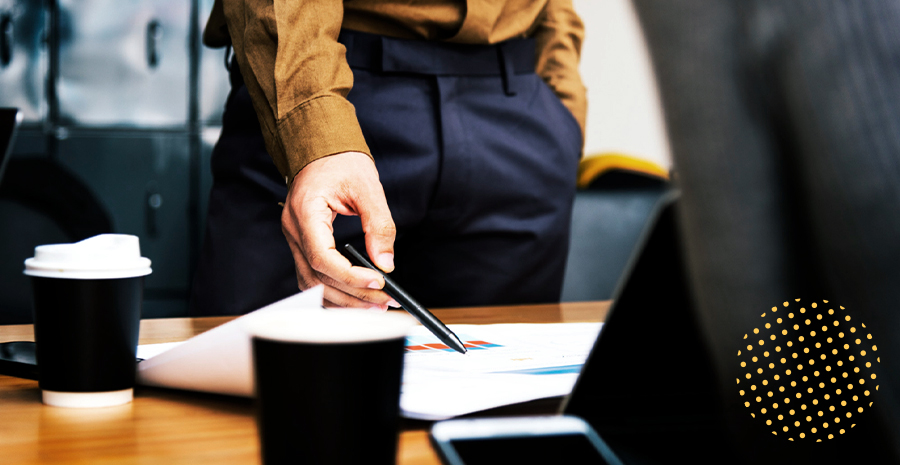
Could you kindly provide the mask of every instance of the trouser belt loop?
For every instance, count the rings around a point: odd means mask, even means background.
[[[515,96],[517,92],[515,81],[515,70],[513,60],[513,55],[509,49],[509,43],[501,43],[497,48],[499,58],[501,66],[501,75],[504,87],[504,91],[507,96]]]

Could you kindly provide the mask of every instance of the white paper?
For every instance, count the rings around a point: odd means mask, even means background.
[[[244,328],[243,320],[251,315],[278,309],[293,308],[299,311],[321,311],[324,287],[320,286],[279,301],[198,335],[163,352],[145,358],[140,355],[151,349],[139,348],[138,357],[146,359],[138,364],[137,383],[145,385],[249,397],[253,395],[251,338]]]
[[[174,342],[152,344],[138,345],[136,357],[144,360],[154,357],[179,345],[183,344],[188,341],[182,341],[178,342]]]
[[[567,395],[572,389],[600,329],[601,323],[558,324],[449,325],[450,329],[468,345],[476,345],[466,355],[444,350],[409,350],[438,341],[423,327],[416,327],[408,338],[401,407],[405,417],[435,421],[491,408],[544,398]]]
[[[402,414],[408,418],[438,420],[506,405],[569,394],[600,330],[601,323],[553,324],[449,325],[451,329],[470,347],[466,355],[442,349],[438,340],[424,327],[416,326],[407,337],[401,403]],[[180,343],[143,345],[138,348],[138,357],[146,359],[138,365],[138,384],[248,397],[253,395],[251,343],[242,321],[248,314]],[[252,313],[284,308],[295,308],[299,311],[320,311],[322,287],[283,300]]]

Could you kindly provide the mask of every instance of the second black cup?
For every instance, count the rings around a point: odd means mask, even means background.
[[[258,411],[257,415],[262,459],[265,464],[394,464],[396,455],[399,421],[399,405],[405,334],[416,322],[407,315],[393,312],[382,314],[367,311],[310,309],[271,313],[250,320],[248,327],[253,338],[253,354]]]

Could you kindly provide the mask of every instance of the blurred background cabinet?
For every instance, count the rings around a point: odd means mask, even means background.
[[[0,0],[0,106],[19,107],[26,117],[0,190],[0,323],[30,322],[30,284],[21,273],[24,259],[32,255],[35,244],[79,240],[101,230],[140,236],[142,253],[152,260],[153,273],[146,280],[144,317],[185,316],[193,265],[199,250],[211,177],[208,160],[221,127],[221,115],[229,88],[224,51],[203,48],[199,39],[213,0]],[[56,206],[43,193],[52,178]],[[73,210],[91,212],[78,215],[60,213]],[[82,226],[73,228],[70,223],[82,221]]]
[[[59,123],[64,125],[102,127],[185,128],[189,123],[190,26],[191,0],[59,0],[57,4],[58,74],[55,84],[58,99]]]
[[[46,79],[48,66],[46,40],[47,12],[45,4],[40,1],[0,0],[0,105],[19,108],[24,117],[24,121],[31,124],[43,122],[47,110],[46,89]]]

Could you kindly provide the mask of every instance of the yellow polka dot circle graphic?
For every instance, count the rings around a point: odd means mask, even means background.
[[[826,301],[806,302],[795,299],[773,307],[761,315],[761,323],[746,335],[738,354],[741,376],[736,380],[742,403],[752,417],[765,424],[773,434],[791,440],[819,441],[834,439],[856,426],[861,415],[873,406],[873,394],[878,390],[878,380],[873,366],[881,360],[872,334],[863,322],[855,320],[846,308]]]

